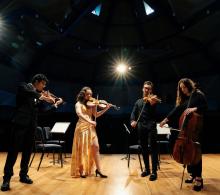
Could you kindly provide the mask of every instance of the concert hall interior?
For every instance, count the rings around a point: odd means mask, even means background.
[[[144,81],[152,81],[154,85],[154,92],[160,100],[156,108],[156,119],[159,124],[175,106],[176,102],[178,80],[185,78],[191,78],[205,95],[208,107],[204,115],[204,125],[202,135],[202,152],[207,155],[220,153],[220,133],[218,124],[220,117],[220,68],[220,1],[213,0],[79,0],[13,0],[1,0],[0,5],[0,156],[1,179],[3,175],[3,169],[12,126],[12,118],[15,111],[17,86],[21,82],[29,83],[34,75],[40,73],[45,74],[49,81],[45,89],[51,92],[55,97],[61,97],[65,103],[60,104],[54,112],[39,112],[37,126],[53,128],[55,122],[71,122],[61,139],[65,140],[65,151],[67,156],[71,156],[75,128],[78,118],[75,110],[76,96],[85,85],[91,87],[94,99],[103,100],[105,106],[109,103],[115,105],[97,120],[96,130],[99,142],[101,155],[106,159],[112,160],[108,155],[116,154],[112,163],[116,163],[117,155],[127,154],[128,144],[137,144],[137,131],[130,126],[130,117],[134,104],[138,98],[142,98],[142,89]],[[179,133],[174,130],[169,137],[169,143],[168,149],[161,144],[160,151],[162,162],[173,157],[169,154]],[[168,122],[170,129],[179,129],[179,116],[175,116],[174,120]],[[205,186],[204,191],[210,192],[214,189],[214,193],[219,194],[220,188],[215,188],[211,185]],[[44,162],[49,157],[45,156],[39,172],[44,171]],[[36,157],[34,164],[34,171],[38,163]],[[127,161],[124,159],[124,169],[127,169]],[[112,169],[117,165],[109,166],[105,169]],[[65,166],[70,166],[68,157]],[[125,127],[124,123],[129,128],[130,135]],[[215,185],[219,182],[220,178],[216,178]],[[161,163],[160,168],[168,166]],[[216,159],[220,160],[220,155],[216,155]],[[220,165],[216,169],[220,174]],[[161,178],[158,170],[158,182]],[[132,158],[129,170],[132,169]],[[205,160],[209,161],[209,157],[205,156]],[[179,182],[175,190],[179,190]],[[168,138],[161,135],[161,139]],[[123,170],[120,174],[127,174]],[[135,193],[124,193],[120,194],[137,194]],[[51,171],[46,170],[47,175]],[[141,194],[145,191],[137,191]],[[122,162],[119,156],[118,161]],[[69,172],[66,177],[70,177]],[[141,178],[138,173],[137,178]]]

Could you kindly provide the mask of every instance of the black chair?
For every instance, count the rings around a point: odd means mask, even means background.
[[[140,165],[141,170],[143,173],[143,169],[141,161],[141,155],[140,157],[141,153],[141,149],[142,151],[141,145],[137,144],[138,145],[130,145],[129,148],[128,152],[129,150],[128,155],[128,167],[129,169],[130,161],[130,156],[132,151],[136,151],[136,152],[138,155],[138,157]]]
[[[46,142],[44,143],[49,144],[55,144],[62,145],[63,147],[63,149],[65,157],[66,157],[66,151],[65,153],[66,149],[66,142],[63,140],[57,139],[53,139],[53,136],[51,132],[51,128],[49,127],[43,127],[43,128],[45,135]]]
[[[123,124],[125,128],[127,135],[127,156],[128,157],[124,158],[128,160],[128,169],[130,165],[131,154],[133,153],[137,153],[138,155],[138,157],[140,165],[141,170],[143,173],[143,169],[141,159],[141,152],[142,150],[141,145],[137,144],[130,144],[131,131],[128,128],[126,124]]]
[[[161,148],[162,144],[164,146],[166,146],[162,148],[166,148],[167,153],[171,156],[172,156],[171,151],[170,147],[171,148],[170,144],[171,146],[170,141],[170,135],[167,135],[162,138],[159,138],[159,140],[157,140],[158,146],[158,155],[160,160]]]
[[[38,171],[42,162],[45,152],[53,152],[53,164],[55,164],[55,160],[54,153],[57,152],[59,153],[60,163],[61,161],[61,167],[63,167],[62,154],[63,147],[61,145],[57,144],[52,144],[46,143],[45,132],[43,128],[42,127],[38,127],[36,128],[35,139],[35,148],[33,156],[29,165],[29,167],[30,167],[32,163],[35,156],[36,152],[41,152],[41,155],[39,164],[37,170]]]

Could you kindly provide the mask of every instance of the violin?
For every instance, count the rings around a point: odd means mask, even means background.
[[[92,107],[97,106],[103,109],[106,108],[106,107],[108,104],[116,110],[118,110],[121,108],[117,106],[107,102],[108,101],[102,100],[100,100],[90,97],[86,104],[87,106]]]
[[[49,93],[49,89],[48,91],[42,91],[41,94],[52,99],[55,104],[54,104],[56,107],[60,104],[62,103],[63,104],[67,103],[65,102],[64,102],[62,98],[58,97],[52,93],[50,91]]]
[[[151,94],[145,97],[143,97],[144,102],[152,102],[152,101],[156,103],[160,103],[163,101],[161,99],[156,96],[158,95]]]

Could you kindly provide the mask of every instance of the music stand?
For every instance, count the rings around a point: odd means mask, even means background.
[[[60,135],[58,134],[64,135],[66,132],[70,124],[70,122],[56,122],[51,130],[51,133],[53,134],[57,134]]]
[[[157,134],[160,135],[164,135],[169,136],[171,134],[170,130],[171,130],[166,123],[166,125],[163,126],[165,127],[160,127],[160,125],[161,124],[157,123],[157,128],[156,126],[157,130]],[[159,160],[158,158],[159,164],[161,162],[160,159],[160,143],[167,143],[170,141],[162,141],[158,140],[159,145],[158,146],[158,154]]]
[[[70,122],[56,122],[53,127],[51,131],[51,133],[65,134],[70,124]]]
[[[127,152],[126,156],[121,159],[121,160],[125,160],[123,159],[128,160],[129,146],[129,136],[131,133],[126,124],[123,123],[124,129],[125,127],[126,135],[126,140]],[[132,159],[136,160],[135,159],[135,158],[132,157]]]

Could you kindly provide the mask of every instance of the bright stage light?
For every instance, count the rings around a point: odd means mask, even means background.
[[[121,81],[127,83],[130,79],[135,77],[135,63],[133,55],[125,56],[119,54],[116,56],[112,56],[112,57],[109,62],[109,69],[107,69],[106,75],[108,75],[110,79],[111,80],[115,80],[113,81],[117,82],[121,83]]]
[[[120,64],[118,64],[116,70],[118,72],[121,74],[122,74],[126,73],[127,69],[128,69],[126,65],[122,63]]]

